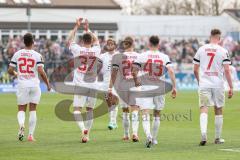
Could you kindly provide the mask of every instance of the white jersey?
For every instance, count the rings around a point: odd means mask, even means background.
[[[112,59],[113,57],[116,53],[111,54],[107,52],[105,53],[100,55],[100,60],[101,60],[103,65],[102,68],[101,72],[103,73],[103,81],[107,83],[109,83],[111,78],[111,73],[112,63]]]
[[[75,84],[84,83],[91,83],[96,81],[97,73],[97,58],[99,57],[101,50],[100,46],[98,45],[94,46],[90,48],[82,47],[77,44],[74,41],[70,46],[69,48],[72,53],[74,57],[74,65],[76,69],[74,71],[74,76],[73,81]]]
[[[132,73],[132,65],[138,58],[139,54],[135,52],[123,52],[125,53],[120,53],[115,55],[112,60],[112,64],[113,68],[114,68],[118,69],[118,73],[119,71],[115,84],[116,82],[116,85],[117,89],[121,90],[122,89],[129,89],[128,86],[132,86],[131,85],[129,80],[133,78]]]
[[[224,69],[223,65],[226,64],[231,64],[231,62],[229,58],[228,51],[222,47],[218,45],[214,44],[207,44],[199,48],[194,58],[193,63],[196,64],[200,65],[199,82],[199,87],[202,88],[224,88]]]
[[[159,51],[148,51],[146,52],[141,54],[135,64],[142,68],[141,69],[139,76],[144,75],[144,76],[141,80],[141,81],[143,85],[139,89],[140,91],[144,91],[144,88],[145,82],[149,82],[149,81],[154,83],[154,81],[159,81],[159,79],[163,79],[165,78],[164,74],[165,70],[165,68],[171,66],[171,62],[168,55],[165,54]],[[136,105],[140,106],[140,110],[146,109],[163,110],[163,109],[165,105],[165,99],[163,94],[162,96],[138,98],[136,98]],[[149,89],[149,86],[145,88]]]
[[[44,66],[43,60],[41,54],[33,50],[29,50],[23,49],[15,53],[12,58],[10,64],[10,66],[18,68],[17,69],[18,77],[17,75],[18,81],[18,86],[19,88],[34,87],[39,87],[40,79],[39,81],[38,72],[38,66]]]
[[[164,78],[164,71],[165,67],[170,66],[171,64],[171,60],[170,62],[169,56],[161,52],[157,51],[148,51],[146,52],[141,54],[137,60],[135,64],[137,64],[141,66],[142,70],[142,74],[148,75],[149,79],[153,80],[155,79]]]

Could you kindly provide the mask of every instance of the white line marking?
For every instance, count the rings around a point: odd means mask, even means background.
[[[218,150],[231,152],[236,152],[240,153],[240,148],[234,148],[230,149],[220,149]]]

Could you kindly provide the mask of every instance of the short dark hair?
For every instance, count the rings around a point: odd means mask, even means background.
[[[90,33],[87,33],[83,34],[83,40],[84,44],[91,44],[93,39],[91,34]]]
[[[221,31],[218,29],[212,29],[211,32],[211,36],[221,35]]]
[[[155,36],[151,36],[149,39],[149,43],[153,46],[155,47],[159,45],[159,41],[160,41],[158,36],[154,35]]]
[[[26,33],[23,38],[24,39],[24,43],[26,47],[31,47],[33,44],[34,43],[33,36],[31,33]]]

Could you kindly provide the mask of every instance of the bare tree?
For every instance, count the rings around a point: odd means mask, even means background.
[[[195,9],[194,8],[195,15],[202,15],[210,13],[209,12],[207,8],[208,8],[208,6],[206,2],[207,1],[199,0],[195,0],[195,5],[194,3]]]
[[[175,15],[181,12],[177,9],[179,9],[179,4],[180,6],[179,2],[178,2],[174,0],[149,0],[149,3],[145,6],[143,8],[145,13],[147,14],[151,13],[149,14],[164,15]]]
[[[141,14],[154,15],[220,15],[222,11],[226,8],[236,8],[240,7],[240,0],[146,0],[114,0],[116,1],[124,8],[128,8],[124,10],[126,10],[128,14],[141,15]]]
[[[161,1],[163,2],[156,0],[158,1],[150,0],[149,0],[148,4],[144,6],[143,5],[143,9],[144,13],[148,14],[152,14],[161,15],[163,14],[162,6],[165,6],[165,0]]]
[[[220,10],[219,6],[220,8],[219,4],[219,0],[212,0],[211,4],[213,4],[211,6],[212,10],[212,14],[215,15],[219,15],[219,11],[220,13],[219,8]]]
[[[184,13],[188,15],[193,15],[193,9],[194,11],[192,4],[193,3],[189,0],[184,0],[183,7],[182,5],[183,13]]]
[[[240,6],[240,4],[239,0],[235,0],[233,3],[233,7],[234,9],[238,9]]]

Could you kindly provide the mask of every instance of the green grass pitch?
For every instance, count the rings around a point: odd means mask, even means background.
[[[107,115],[94,120],[94,124],[90,137],[91,141],[86,144],[80,143],[80,132],[75,122],[67,122],[59,120],[55,115],[54,109],[56,104],[61,100],[70,98],[72,97],[58,94],[43,94],[41,102],[38,108],[38,121],[35,136],[38,142],[30,143],[26,141],[22,142],[17,141],[17,133],[18,127],[16,115],[17,111],[16,102],[16,98],[14,94],[1,94],[0,97],[0,160],[41,160],[46,159],[57,160],[64,159],[68,160],[83,159],[89,160],[94,159],[98,160],[102,159],[121,160],[125,159],[150,160],[156,159],[171,160],[185,160],[189,159],[200,160],[204,159],[219,160],[238,160],[240,156],[240,99],[236,93],[234,98],[226,101],[226,106],[224,112],[224,120],[223,137],[227,142],[222,145],[214,145],[214,123],[213,108],[211,108],[209,118],[208,135],[209,141],[207,146],[203,147],[198,146],[200,139],[199,122],[198,99],[196,92],[179,92],[176,100],[172,100],[168,94],[164,113],[170,117],[161,122],[158,140],[159,144],[150,149],[144,148],[145,138],[142,128],[142,124],[140,123],[140,143],[122,142],[121,139],[123,134],[121,120],[121,111],[119,112],[118,121],[119,129],[112,131],[107,130],[108,119]],[[171,114],[176,115],[182,115],[182,117],[172,120]],[[221,151],[220,149],[236,149],[236,152]],[[189,116],[191,110],[191,120]],[[26,122],[29,122],[27,117]]]

